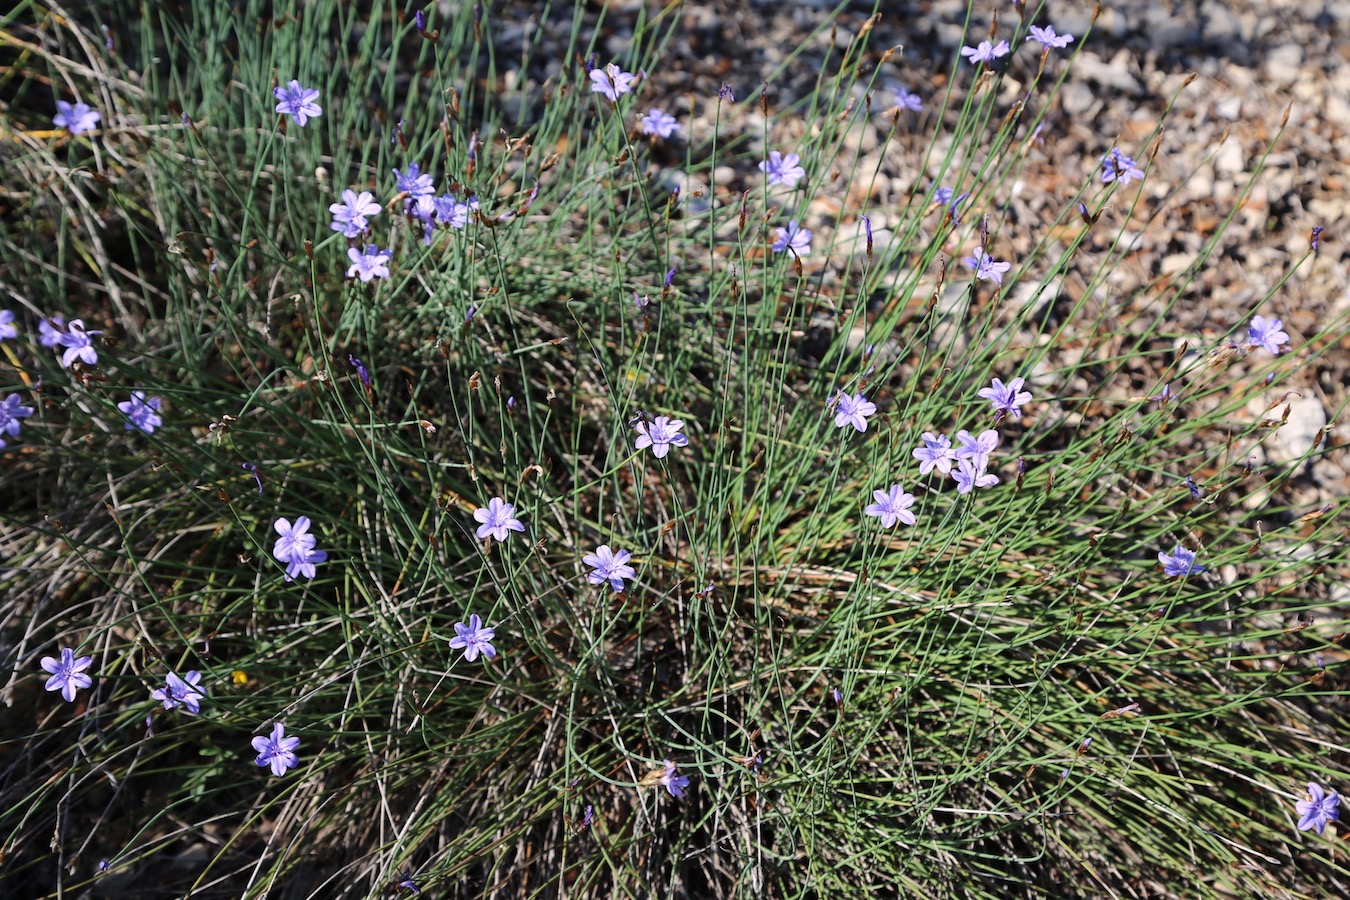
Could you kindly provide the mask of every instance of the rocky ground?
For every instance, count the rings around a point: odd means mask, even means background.
[[[1347,163],[1350,153],[1350,2],[1157,2],[1102,5],[1079,2],[1049,4],[1034,21],[1079,36],[1083,48],[1047,112],[1042,138],[1012,191],[1017,229],[1003,229],[1004,250],[1013,259],[1038,227],[1048,226],[1113,144],[1141,157],[1171,98],[1176,97],[1135,218],[1148,225],[1128,234],[1132,247],[1109,285],[1113,295],[1127,298],[1149,284],[1135,304],[1156,304],[1168,279],[1182,276],[1191,259],[1232,214],[1209,264],[1171,309],[1156,311],[1198,360],[1256,310],[1283,320],[1294,356],[1315,361],[1270,385],[1268,401],[1251,402],[1252,419],[1289,412],[1287,423],[1261,445],[1234,450],[1257,464],[1287,462],[1304,454],[1326,424],[1331,444],[1350,445],[1350,421],[1337,422],[1346,406],[1350,336],[1329,347],[1309,340],[1335,321],[1344,336],[1350,309],[1347,291]],[[692,111],[690,130],[759,139],[764,124],[756,94],[762,79],[768,81],[771,114],[809,97],[821,73],[873,15],[870,3],[850,3],[828,28],[832,4],[806,2],[688,3],[674,12],[682,22],[662,71],[652,72],[643,97],[663,98],[682,120]],[[977,3],[973,30],[964,34],[965,4],[956,0],[890,3],[872,27],[871,58],[883,67],[880,85],[909,88],[927,101],[942,96],[958,48],[986,37],[994,10],[998,11],[997,37],[1011,37],[1019,14],[1012,3]],[[854,136],[869,183],[874,226],[884,227],[887,213],[919,182],[928,182],[920,157],[932,125],[930,104],[905,140],[882,141],[889,118],[875,114],[871,129]],[[1310,510],[1343,496],[1350,477],[1345,452],[1322,455],[1290,484],[1292,503]],[[856,236],[859,222],[837,190],[813,203],[807,224],[826,240],[835,228]],[[602,53],[617,57],[628,48],[639,3],[611,4],[601,25]],[[769,134],[777,147],[790,147],[808,124],[777,116]],[[728,169],[713,173],[711,194],[737,195],[743,174]],[[1306,253],[1313,225],[1324,227],[1319,254],[1280,285],[1280,281]],[[1000,87],[1009,103],[1027,88],[1011,70]],[[710,101],[724,82],[732,86],[741,102],[721,107]],[[874,95],[878,108],[892,103],[887,89]],[[897,44],[904,49],[881,63],[882,52]],[[1268,415],[1267,402],[1285,401]],[[1256,166],[1264,169],[1247,191]]]

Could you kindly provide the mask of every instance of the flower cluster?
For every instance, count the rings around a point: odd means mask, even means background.
[[[316,549],[317,538],[308,532],[312,521],[306,516],[299,516],[293,524],[285,517],[276,519],[273,526],[279,537],[276,541],[273,550],[273,556],[280,562],[286,565],[285,580],[289,582],[300,576],[310,579],[316,576],[316,564],[327,560],[328,556],[326,551]]]
[[[165,687],[152,691],[152,699],[162,702],[165,711],[181,707],[186,714],[196,716],[200,711],[200,701],[205,699],[205,691],[199,686],[202,676],[198,670],[189,670],[183,678],[172,672],[168,673]]]

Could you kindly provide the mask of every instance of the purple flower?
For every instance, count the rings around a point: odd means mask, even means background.
[[[983,248],[978,248],[973,256],[964,257],[962,262],[968,267],[974,270],[977,280],[992,280],[1001,285],[1003,280],[1003,275],[1011,268],[1011,264],[1005,261],[997,261],[987,254]]]
[[[651,447],[654,456],[658,459],[665,458],[671,446],[684,447],[689,443],[687,437],[680,432],[684,425],[683,421],[665,416],[658,416],[651,422],[639,421],[634,425],[639,434],[635,442],[635,449],[640,450]]]
[[[474,519],[481,524],[476,530],[476,538],[485,539],[490,535],[498,541],[506,541],[510,531],[525,532],[525,527],[521,521],[514,516],[514,505],[505,502],[499,497],[492,497],[486,507],[480,507],[474,511]]]
[[[658,137],[663,139],[668,138],[680,127],[675,117],[668,114],[658,108],[653,108],[646,113],[640,121],[641,132],[646,135]]]
[[[1014,418],[1020,417],[1020,406],[1033,400],[1030,392],[1020,390],[1024,384],[1024,379],[1020,377],[1014,378],[1006,385],[998,377],[992,379],[991,386],[980,390],[978,395],[989,400],[1000,414],[1005,413]]]
[[[401,890],[406,890],[416,894],[421,894],[420,887],[413,878],[411,872],[405,871],[396,886]],[[419,11],[417,15],[420,17],[423,14]]]
[[[903,491],[901,485],[895,484],[890,487],[889,491],[874,490],[873,495],[875,502],[867,506],[864,511],[866,515],[880,518],[883,527],[892,529],[898,521],[908,525],[915,525],[916,517],[909,509],[915,502],[914,496]]]
[[[47,691],[60,691],[66,702],[73,702],[78,689],[89,688],[92,684],[92,679],[83,672],[92,664],[92,657],[74,657],[74,651],[68,648],[62,648],[59,660],[52,657],[43,657],[40,662],[41,667],[51,675],[44,686]]]
[[[322,109],[315,102],[321,93],[316,89],[302,87],[298,80],[293,80],[285,87],[276,87],[273,92],[276,99],[280,101],[275,108],[276,114],[291,115],[299,127],[304,127],[310,117],[316,117],[322,113]]]
[[[919,95],[910,92],[906,89],[902,88],[894,89],[894,98],[899,109],[917,112],[921,112],[923,108],[923,104]]]
[[[685,798],[690,781],[688,777],[677,775],[677,765],[669,760],[664,760],[665,767],[658,780],[659,784],[666,788],[671,795],[677,798]]]
[[[78,102],[73,105],[59,100],[55,102],[59,111],[53,118],[53,123],[59,128],[66,128],[70,134],[77,136],[94,128],[101,119],[101,114],[82,102]]]
[[[1067,47],[1075,38],[1072,34],[1057,35],[1053,26],[1040,27],[1033,25],[1029,27],[1029,38],[1043,46],[1046,50]]]
[[[1127,185],[1133,180],[1141,180],[1144,176],[1144,172],[1136,163],[1134,158],[1123,154],[1115,147],[1108,154],[1102,157],[1103,168],[1102,183],[1110,183],[1118,180],[1121,186]]]
[[[877,412],[877,406],[866,398],[862,393],[851,395],[841,392],[840,393],[834,421],[836,428],[843,428],[851,423],[858,432],[866,432],[868,425],[866,418]]]
[[[456,636],[448,642],[450,649],[463,649],[465,661],[474,662],[481,652],[488,659],[494,658],[498,654],[490,642],[495,638],[495,631],[492,627],[484,626],[480,617],[476,614],[472,614],[467,625],[463,622],[455,623]]]
[[[729,84],[723,83],[719,89],[719,99],[735,103],[735,98],[734,93],[732,88]]]
[[[0,310],[0,340],[11,339],[17,338],[19,333],[17,327],[13,324],[15,320],[13,312],[9,310]]]
[[[18,436],[23,419],[33,415],[34,409],[21,404],[21,396],[17,393],[10,393],[0,404],[0,435]],[[0,437],[0,448],[6,447],[6,443],[4,439]]]
[[[343,202],[330,204],[330,211],[334,218],[330,226],[332,230],[337,231],[349,238],[359,237],[367,227],[369,218],[378,214],[381,210],[379,203],[375,201],[371,193],[364,191],[359,194],[349,189],[343,191],[342,198]]]
[[[1325,229],[1324,226],[1313,226],[1311,230],[1310,241],[1310,248],[1315,254],[1319,250],[1320,238]]]
[[[632,555],[626,550],[612,551],[609,545],[600,545],[593,554],[588,554],[583,557],[583,562],[595,570],[588,575],[589,584],[599,585],[608,581],[615,592],[622,592],[625,588],[624,579],[633,579],[636,575],[635,569],[627,564]]]
[[[776,150],[770,152],[769,159],[760,162],[758,168],[768,176],[767,180],[769,185],[781,184],[789,188],[794,187],[805,175],[805,169],[799,165],[800,157],[795,153],[790,153],[785,156]]]
[[[1204,495],[1203,489],[1196,483],[1192,477],[1188,475],[1183,480],[1183,484],[1187,489],[1190,495],[1193,500],[1199,500],[1203,499]]]
[[[926,475],[936,468],[939,473],[945,475],[950,473],[957,458],[956,451],[952,448],[950,439],[939,433],[926,432],[921,435],[924,445],[912,451],[912,455],[920,461],[920,475]]]
[[[61,345],[61,337],[65,332],[65,319],[60,316],[55,316],[48,319],[39,320],[39,341],[42,346],[53,348]]]
[[[471,209],[477,208],[477,200],[472,200],[468,203],[462,202],[453,193],[435,197],[432,201],[436,220],[450,228],[459,229],[465,228],[469,222]]]
[[[953,476],[958,485],[958,493],[963,494],[971,493],[974,488],[985,488],[995,486],[999,481],[998,477],[986,471],[988,461],[987,457],[983,459],[968,456],[960,459]]]
[[[1249,325],[1248,344],[1253,348],[1261,347],[1274,355],[1279,355],[1281,351],[1281,346],[1289,340],[1289,335],[1282,330],[1282,321],[1277,318],[1267,319],[1260,315],[1255,315]]]
[[[1010,47],[1007,41],[1001,40],[995,45],[988,40],[984,40],[979,43],[978,47],[964,46],[960,51],[962,56],[966,56],[972,64],[984,63],[988,64],[1000,57],[1007,55],[1010,51]]]
[[[158,413],[161,403],[161,397],[152,397],[147,400],[144,391],[133,391],[129,400],[117,403],[119,410],[131,420],[123,425],[126,430],[138,429],[147,434],[152,434],[156,428],[162,425],[162,420]]]
[[[273,526],[279,537],[275,543],[272,553],[278,561],[287,565],[285,580],[289,582],[299,575],[312,579],[316,574],[315,564],[326,561],[328,557],[326,551],[315,549],[317,538],[307,532],[312,522],[307,516],[299,516],[293,526],[287,518],[278,518]]]
[[[376,245],[367,245],[363,250],[359,251],[354,247],[349,247],[348,256],[352,263],[349,267],[346,274],[347,278],[359,277],[363,283],[368,283],[375,277],[390,278],[388,263],[392,257],[389,250],[382,250]]]
[[[1315,829],[1319,835],[1323,834],[1326,825],[1339,820],[1340,797],[1336,792],[1326,793],[1322,787],[1316,783],[1307,783],[1307,799],[1296,802],[1296,810],[1300,817],[1297,828],[1304,831]]]
[[[775,228],[775,240],[771,247],[774,252],[781,252],[790,249],[794,255],[799,257],[809,252],[813,232],[811,230],[799,227],[796,220],[791,220],[786,228]]]
[[[410,161],[405,172],[401,174],[397,169],[392,170],[396,183],[396,191],[407,194],[409,199],[414,200],[418,198],[432,196],[435,192],[433,180],[431,175],[421,173],[419,163]]]
[[[940,205],[947,205],[953,202],[954,189],[941,185],[937,185],[934,189],[933,196],[933,201]]]
[[[1165,576],[1174,577],[1179,576],[1184,577],[1205,571],[1207,567],[1195,563],[1196,553],[1185,548],[1178,544],[1171,555],[1164,552],[1158,552],[1158,560],[1164,567]]]
[[[241,463],[241,468],[251,473],[255,480],[259,494],[263,494],[263,487],[257,464],[247,461]]]
[[[162,702],[164,710],[170,710],[181,705],[187,714],[195,716],[200,713],[200,701],[205,698],[204,690],[198,687],[201,680],[201,673],[195,670],[189,670],[184,678],[180,678],[176,673],[170,672],[166,680],[166,687],[157,689],[151,693],[152,699]]]
[[[363,384],[368,387],[370,384],[370,378],[369,373],[361,360],[352,354],[349,354],[349,364],[356,369],[359,377]]]
[[[970,196],[970,192],[966,192],[949,199],[948,212],[953,226],[960,226],[961,222],[958,213],[958,205]],[[950,197],[950,190],[947,195]]]
[[[592,92],[602,94],[612,102],[617,102],[619,95],[630,93],[636,76],[621,70],[619,66],[611,63],[607,65],[602,69],[592,69],[589,73]]]
[[[270,767],[272,774],[278,777],[283,776],[287,770],[298,766],[298,757],[294,751],[300,745],[300,739],[296,737],[286,737],[284,724],[279,722],[274,724],[271,736],[257,736],[252,739],[252,746],[258,754],[255,760],[256,765],[266,768]]]
[[[87,366],[97,365],[98,355],[93,346],[93,336],[102,334],[100,330],[85,331],[82,319],[74,319],[68,325],[66,331],[59,336],[59,343],[66,348],[61,359],[62,367],[69,367],[77,359]]]
[[[984,431],[977,437],[965,430],[958,431],[956,436],[959,446],[954,450],[957,460],[969,459],[977,470],[985,470],[989,463],[990,455],[999,443],[999,436],[996,430],[990,429]]]

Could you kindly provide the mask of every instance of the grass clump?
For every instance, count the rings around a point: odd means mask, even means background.
[[[1295,340],[1267,328],[1288,272],[1273,278],[1255,325],[1200,335],[1174,325],[1231,216],[1184,271],[1122,297],[1112,287],[1147,229],[1167,228],[1169,209],[1146,195],[1163,131],[1130,149],[1103,137],[1104,165],[1079,172],[1043,223],[1018,222],[1014,195],[1052,166],[1043,139],[1076,44],[1042,52],[1023,21],[1000,28],[1014,52],[985,65],[960,62],[923,113],[885,102],[904,53],[868,47],[872,20],[840,28],[812,93],[778,104],[771,79],[749,95],[660,93],[662,59],[678,30],[677,7],[635,13],[618,56],[598,37],[611,16],[582,8],[516,40],[492,7],[420,20],[376,5],[195,5],[188,19],[109,1],[81,23],[33,2],[4,20],[11,92],[3,164],[18,176],[0,241],[14,333],[1,377],[28,414],[3,449],[5,727],[0,878],[19,896],[104,895],[376,897],[417,886],[438,896],[717,896],[1112,894],[1211,896],[1332,891],[1348,874],[1329,831],[1298,831],[1305,783],[1341,786],[1343,616],[1329,601],[1346,568],[1338,507],[1299,508],[1292,490],[1334,448],[1322,432],[1291,455],[1279,441],[1292,390],[1346,334],[1343,318]],[[49,129],[53,93],[101,112],[97,129]],[[642,133],[652,107],[678,122],[665,138]]]

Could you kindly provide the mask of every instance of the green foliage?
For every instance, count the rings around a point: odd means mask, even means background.
[[[897,209],[864,207],[878,176],[856,140],[885,103],[859,99],[882,84],[865,32],[838,42],[809,98],[777,110],[770,77],[762,132],[743,129],[747,103],[690,95],[679,139],[655,147],[632,130],[652,87],[612,105],[590,92],[582,60],[600,48],[603,15],[577,4],[561,59],[536,30],[506,59],[495,10],[432,17],[433,43],[388,4],[191,4],[189,13],[121,1],[78,23],[32,2],[5,19],[5,53],[16,56],[2,164],[25,185],[0,231],[9,302],[27,326],[0,378],[39,410],[0,457],[5,712],[0,881],[20,897],[148,878],[177,896],[259,897],[285,884],[298,896],[388,897],[405,871],[435,896],[720,896],[1108,894],[1128,883],[1186,897],[1323,890],[1349,875],[1326,837],[1296,832],[1293,805],[1307,780],[1342,787],[1345,710],[1332,584],[1347,571],[1337,512],[1296,508],[1289,487],[1330,445],[1251,473],[1244,461],[1279,429],[1280,403],[1254,419],[1249,405],[1296,378],[1347,333],[1342,319],[1279,358],[1178,332],[1171,322],[1224,226],[1181,277],[1116,297],[1112,278],[1145,228],[1168,228],[1168,208],[1086,172],[1045,223],[1000,288],[961,269],[987,213],[992,248],[1011,240],[1011,187],[1037,163],[1037,114],[1000,100],[1000,75],[956,73],[920,147],[888,116],[881,140],[917,173]],[[917,476],[919,434],[993,427],[981,386],[1023,375],[1036,400],[1000,429],[996,488],[958,496],[951,481]],[[401,213],[390,172],[412,163],[478,196],[481,216],[425,245]],[[393,250],[392,278],[367,285],[344,278],[347,246],[326,211],[348,185],[385,203],[372,241]],[[106,330],[97,369],[65,371],[36,340],[36,320],[57,313]],[[286,581],[272,553],[274,519],[304,515],[330,557],[313,580]],[[679,23],[676,6],[638,14],[621,67],[657,73]],[[72,705],[42,691],[38,659],[64,645],[94,657],[95,684]],[[800,260],[767,251],[775,229],[830,196],[837,227]],[[580,558],[601,543],[633,550],[639,577],[625,595],[588,584]],[[40,135],[50,115],[48,84],[103,111],[97,136]],[[279,779],[254,766],[249,742],[277,721],[301,739],[299,767]],[[917,525],[886,531],[861,513],[874,491],[898,482],[917,495]],[[643,413],[684,419],[691,444],[658,461],[632,444]],[[293,78],[321,90],[322,116],[279,129],[270,89]],[[477,541],[472,511],[496,495],[514,504],[528,531],[503,543]],[[199,717],[159,710],[148,691],[193,668],[209,692]],[[496,627],[497,660],[468,664],[445,645],[472,612]],[[754,166],[770,148],[800,153],[805,189],[770,190]],[[116,404],[135,389],[166,400],[155,434],[124,431]],[[837,391],[865,391],[882,409],[865,434],[833,427]],[[1020,54],[1035,109],[1048,109],[1069,54],[1038,71]],[[1199,551],[1205,574],[1166,580],[1155,557],[1179,544]],[[683,801],[650,784],[667,759],[693,782]],[[956,223],[932,197],[937,183],[971,192]],[[874,249],[854,235],[861,213],[893,235]],[[105,54],[98,20],[138,24]],[[745,195],[713,176],[733,166]],[[1147,166],[1160,132],[1136,152]]]

